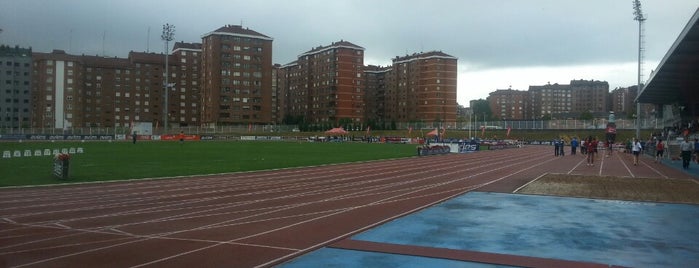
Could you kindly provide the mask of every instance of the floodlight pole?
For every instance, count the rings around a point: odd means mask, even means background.
[[[642,72],[641,68],[642,64],[642,53],[643,49],[642,45],[642,29],[643,23],[646,19],[642,11],[641,6],[640,0],[634,0],[633,4],[634,12],[633,14],[635,15],[634,20],[637,20],[639,22],[638,43],[638,62],[637,85],[637,96],[640,96],[642,89],[641,78]],[[636,102],[636,138],[640,138],[641,111],[641,104],[638,102]]]
[[[164,123],[164,129],[163,134],[167,133],[168,127],[168,113],[169,107],[168,101],[170,84],[169,83],[169,65],[168,61],[169,55],[169,41],[173,40],[175,30],[175,26],[166,23],[163,27],[163,31],[161,37],[162,40],[165,41],[165,69],[164,102],[165,102],[164,107],[163,119]]]

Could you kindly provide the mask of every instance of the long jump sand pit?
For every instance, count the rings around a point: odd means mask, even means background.
[[[578,175],[556,174],[547,174],[517,190],[517,193],[589,198],[620,200],[698,204],[699,204],[699,181],[688,179],[658,178],[640,178]]]

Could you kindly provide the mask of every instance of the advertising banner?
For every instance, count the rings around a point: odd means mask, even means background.
[[[191,135],[177,134],[171,135],[173,134],[169,134],[167,135],[160,135],[160,140],[171,141],[178,141],[181,139],[185,141],[201,140],[199,135]]]
[[[459,144],[459,153],[467,153],[479,151],[480,145],[478,142],[474,141],[469,141],[467,142],[463,142]]]

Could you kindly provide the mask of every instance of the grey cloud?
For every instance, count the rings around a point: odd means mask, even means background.
[[[177,26],[175,41],[200,42],[201,35],[226,24],[240,24],[275,38],[274,45],[274,62],[284,64],[313,47],[344,39],[365,47],[367,57],[389,61],[392,57],[420,51],[441,50],[475,66],[486,68],[569,65],[634,61],[638,26],[633,19],[631,1],[592,0],[588,1],[558,0],[512,1],[505,0],[483,1],[447,0],[443,1],[391,0],[381,1],[359,0],[330,1],[312,0],[286,1],[216,1],[212,0],[190,1],[177,0],[167,1],[23,0],[0,2],[0,26],[4,31],[0,36],[0,42],[12,45],[33,46],[37,52],[64,49],[76,54],[101,54],[103,47],[107,55],[125,57],[129,50],[163,52],[163,45],[160,39],[161,25],[167,22]],[[656,61],[660,59],[699,4],[697,0],[646,0],[643,7],[649,18],[647,22],[647,59]]]

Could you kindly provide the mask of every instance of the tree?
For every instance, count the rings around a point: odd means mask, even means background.
[[[484,99],[479,99],[474,101],[473,102],[472,113],[477,119],[481,119],[485,116],[486,120],[492,120],[492,112],[488,101]]]

